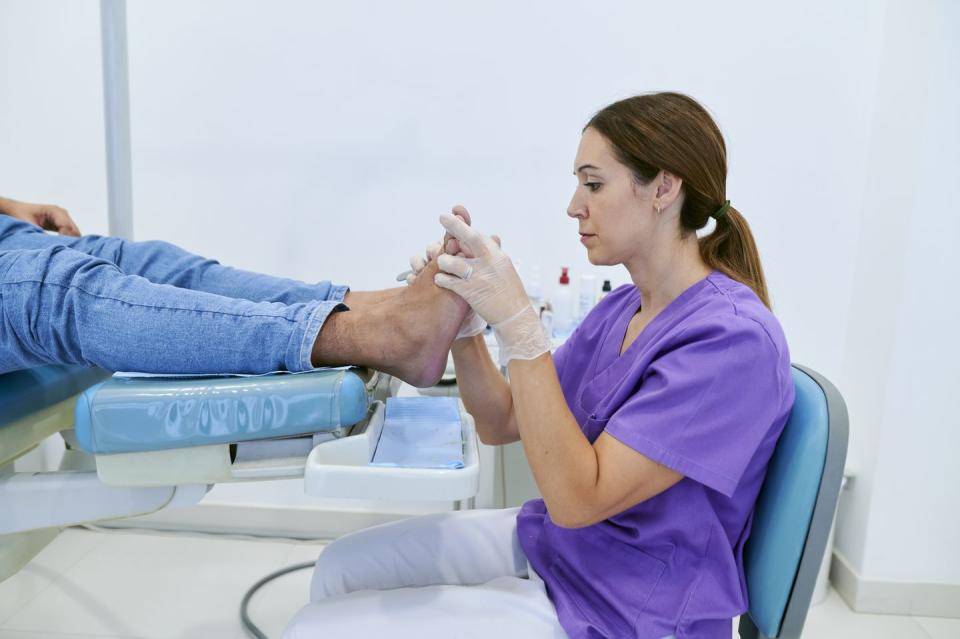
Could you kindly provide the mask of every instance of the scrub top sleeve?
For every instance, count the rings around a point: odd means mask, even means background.
[[[671,346],[648,367],[637,390],[608,420],[605,432],[647,457],[728,496],[732,496],[745,470],[782,413],[783,390],[780,353],[762,326],[750,319],[728,316],[685,330],[672,341]]]

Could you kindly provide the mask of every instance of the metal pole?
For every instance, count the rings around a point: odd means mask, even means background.
[[[129,93],[126,28],[126,0],[100,0],[105,129],[106,145],[108,201],[110,235],[133,240],[131,147],[130,140]]]

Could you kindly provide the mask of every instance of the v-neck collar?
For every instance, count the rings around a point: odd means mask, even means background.
[[[630,290],[630,295],[612,326],[603,339],[600,358],[597,364],[597,372],[603,371],[621,360],[631,361],[644,345],[650,342],[668,320],[677,313],[706,286],[717,271],[711,271],[707,276],[691,285],[675,298],[648,323],[621,355],[620,350],[632,319],[642,306],[640,291],[635,286]]]
[[[603,337],[590,379],[581,386],[576,401],[581,411],[591,419],[610,417],[603,414],[603,404],[611,393],[617,393],[621,384],[629,378],[629,371],[647,346],[673,325],[676,316],[706,288],[714,284],[710,281],[717,272],[713,271],[704,278],[693,284],[667,305],[641,332],[621,356],[619,350],[631,318],[641,306],[640,292],[635,288],[630,293],[630,297],[626,299],[616,319]]]

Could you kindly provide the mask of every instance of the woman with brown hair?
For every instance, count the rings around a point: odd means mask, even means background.
[[[513,266],[496,242],[450,214],[440,220],[453,237],[439,261],[436,283],[461,295],[496,332],[500,364],[508,368],[509,382],[500,375],[481,337],[461,334],[452,347],[461,394],[484,443],[522,442],[542,497],[518,509],[433,516],[363,531],[334,543],[320,556],[313,591],[315,601],[287,629],[292,637],[312,619],[319,625],[389,632],[393,636],[476,636],[669,637],[731,637],[731,619],[747,609],[742,550],[750,531],[752,512],[772,451],[791,410],[794,397],[787,344],[769,303],[761,265],[748,224],[726,197],[726,150],[720,131],[707,112],[691,98],[674,92],[631,97],[600,110],[585,127],[573,170],[579,181],[568,210],[594,265],[625,265],[633,281],[608,295],[554,354]],[[712,234],[696,237],[712,216],[717,222]]]

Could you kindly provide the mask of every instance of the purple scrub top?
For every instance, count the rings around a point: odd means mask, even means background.
[[[643,455],[685,476],[670,489],[586,529],[564,529],[553,524],[542,499],[524,503],[517,520],[519,541],[532,567],[543,579],[563,627],[571,637],[661,638],[665,636],[730,639],[732,619],[748,607],[742,555],[751,525],[753,509],[772,451],[793,406],[794,394],[788,349],[780,324],[750,288],[716,271],[686,290],[650,322],[622,356],[618,354],[629,323],[642,304],[636,286],[620,286],[599,304],[554,356],[563,393],[576,420],[591,443],[604,432]]]

